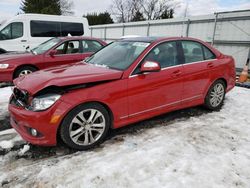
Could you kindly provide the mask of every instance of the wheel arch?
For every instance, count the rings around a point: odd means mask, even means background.
[[[216,79],[213,83],[219,80],[222,80],[223,81],[225,85],[225,89],[226,89],[228,84],[225,78],[221,77],[221,78]]]
[[[215,82],[219,80],[223,81],[225,85],[225,89],[227,89],[227,85],[228,85],[227,81],[224,77],[220,77],[216,79],[215,79],[210,83],[206,89],[206,91],[204,93],[204,100],[210,88]]]
[[[18,65],[13,72],[12,78],[14,79],[16,72],[22,68],[23,67],[27,66],[35,68],[36,70],[40,70],[39,69],[37,66],[30,64],[20,64],[22,65]]]
[[[57,129],[57,134],[56,132],[57,136],[56,134],[57,144],[59,140],[60,142],[61,140],[59,132],[61,128],[63,122],[67,115],[72,111],[78,107],[83,105],[90,104],[97,104],[101,105],[107,110],[109,115],[110,115],[111,127],[109,128],[113,129],[113,125],[114,117],[113,113],[111,109],[108,105],[103,102],[99,101],[86,101],[88,102],[84,102],[77,105],[71,108],[65,115],[62,119]]]

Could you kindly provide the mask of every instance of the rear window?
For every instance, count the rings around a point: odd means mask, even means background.
[[[30,22],[31,28],[31,36],[34,37],[55,37],[66,36],[69,34],[72,36],[80,36],[84,34],[83,25],[82,23],[78,23],[62,22],[44,21],[32,21]]]
[[[211,53],[211,49],[210,51],[207,47],[203,46],[204,53],[205,59],[205,60],[214,59],[216,58],[216,56],[212,51]]]
[[[185,61],[185,63],[190,63],[195,62],[204,61],[204,58],[201,44],[197,42],[191,41],[182,41],[182,45],[184,53]]]

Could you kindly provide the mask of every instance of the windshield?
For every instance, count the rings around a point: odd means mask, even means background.
[[[35,48],[31,50],[34,54],[41,54],[47,51],[57,44],[62,40],[57,38],[53,38],[41,44]]]
[[[141,42],[123,41],[119,41],[111,44],[99,51],[88,59],[86,62],[92,64],[111,68],[121,70],[126,70],[134,61],[147,47],[151,43]]]

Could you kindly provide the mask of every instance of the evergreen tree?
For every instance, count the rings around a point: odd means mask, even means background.
[[[61,15],[62,13],[61,11],[60,0],[23,0],[21,4],[21,10],[25,13],[35,13],[44,14]]]
[[[166,19],[173,18],[174,13],[174,9],[170,8],[172,9],[165,9],[165,11],[161,14],[160,19]]]
[[[100,14],[95,13],[91,13],[86,15],[87,16],[83,16],[86,17],[88,19],[89,25],[93,25],[108,24],[114,23],[113,19],[112,19],[110,14],[107,12],[103,12],[105,13],[98,13]]]
[[[141,12],[138,10],[135,14],[130,21],[132,22],[141,21],[145,21],[146,20]]]

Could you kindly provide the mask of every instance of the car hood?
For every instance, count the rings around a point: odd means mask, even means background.
[[[18,59],[23,58],[27,58],[35,56],[31,53],[27,52],[11,52],[9,53],[1,54],[0,57],[0,62],[4,62],[6,61]]]
[[[101,67],[89,64],[82,63],[79,63],[47,69],[36,72],[26,76],[21,77],[15,80],[14,79],[14,84],[20,89],[27,91],[31,95],[33,95],[45,88],[52,86],[59,86],[57,87],[76,85],[103,81],[107,81],[119,79],[122,77],[123,72],[118,70],[110,69],[105,67]]]

